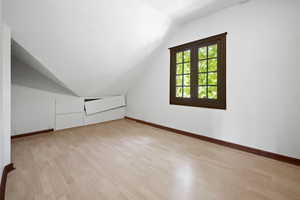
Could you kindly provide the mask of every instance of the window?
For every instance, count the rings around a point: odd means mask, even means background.
[[[226,33],[218,35],[170,48],[170,104],[182,105],[213,108],[226,109]]]

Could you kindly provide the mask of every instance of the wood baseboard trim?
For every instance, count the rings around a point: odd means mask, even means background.
[[[44,130],[38,131],[22,134],[13,136],[11,136],[11,139],[22,138],[22,137],[26,137],[34,135],[47,133],[52,132],[55,130],[53,129],[48,129]]]
[[[162,129],[173,132],[179,134],[195,138],[212,143],[224,146],[235,149],[254,154],[265,157],[284,162],[295,165],[300,166],[300,159],[295,158],[291,157],[266,151],[254,148],[241,145],[213,138],[201,135],[196,134],[189,132],[176,129],[145,121],[129,117],[126,116],[125,119],[128,119],[154,127]]]
[[[15,169],[12,163],[7,165],[6,165],[3,170],[1,181],[0,190],[0,200],[5,200],[5,196],[6,188],[7,177],[8,173],[14,170]]]

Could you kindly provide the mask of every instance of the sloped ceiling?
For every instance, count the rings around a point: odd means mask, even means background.
[[[53,94],[57,94],[67,96],[74,96],[74,94],[70,91],[64,87],[61,86],[61,84],[51,79],[50,78],[39,71],[26,64],[22,61],[17,58],[13,57],[12,60],[12,72],[11,74],[12,84],[34,89],[41,90],[45,92],[49,92]]]
[[[30,86],[33,88],[43,89],[39,87],[42,86],[36,80],[40,77],[44,77],[44,79],[49,79],[46,81],[51,82],[53,83],[48,85],[56,85],[52,88],[56,89],[54,88],[58,87],[63,88],[64,92],[64,93],[68,93],[70,95],[77,96],[74,92],[67,87],[66,87],[62,81],[58,80],[56,76],[50,72],[47,68],[34,57],[15,41],[13,39],[12,42],[12,47],[11,45],[12,53],[12,82],[15,83],[27,86],[26,84],[28,80],[24,81],[17,81],[20,80],[25,80],[21,78],[22,74],[24,74],[24,78],[31,79]],[[29,76],[30,74],[31,73],[37,76],[36,78],[33,78],[33,76]],[[19,63],[22,63],[25,67],[21,68]],[[35,83],[38,84],[34,87],[33,84]],[[17,63],[13,61],[18,61],[18,65]],[[29,69],[24,69],[27,68]],[[13,76],[16,75],[15,77]],[[17,77],[19,78],[14,78]],[[26,78],[29,77],[31,78]],[[44,83],[46,82],[45,80]]]
[[[19,58],[38,68],[46,68],[39,70],[79,96],[101,96],[125,94],[133,78],[143,67],[143,62],[167,36],[169,31],[179,23],[183,23],[189,20],[203,16],[219,10],[245,1],[246,0],[125,0],[111,0],[107,1],[101,0],[28,0],[24,1],[16,0],[3,0],[4,19],[12,30],[12,35],[17,44],[16,52],[19,46],[23,48],[36,60],[31,62],[28,58]],[[21,53],[16,54],[22,57]]]

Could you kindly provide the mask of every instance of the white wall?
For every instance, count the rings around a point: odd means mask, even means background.
[[[39,72],[18,59],[15,56],[12,60],[12,120],[11,118],[12,128],[11,134],[16,135],[49,129],[53,129],[57,130],[67,128],[86,125],[116,119],[123,118],[125,114],[125,108],[106,111],[107,112],[96,113],[93,115],[86,116],[84,110],[84,97],[73,96],[67,89],[62,87],[52,80],[48,78]]]
[[[2,171],[4,167],[11,162],[10,143],[10,119],[11,115],[10,110],[10,89],[11,85],[10,58],[10,30],[6,25],[0,24],[0,169],[0,173],[2,177]]]
[[[0,146],[1,144],[0,151],[0,179],[2,176],[3,169],[3,165],[2,150],[3,152],[2,146],[3,138],[2,140],[1,130],[0,132]],[[2,26],[2,0],[0,0],[0,27]],[[0,127],[2,127],[2,114],[3,110],[2,112],[2,107],[0,107]],[[0,78],[0,88],[2,88],[2,75]],[[0,93],[0,105],[2,105],[2,97]],[[0,60],[2,60],[2,50],[1,48],[0,55]],[[2,29],[0,28],[0,38],[2,38]],[[2,39],[0,39],[0,47],[2,47]],[[0,62],[0,68],[2,72],[2,62]]]
[[[3,5],[1,4],[3,4],[2,0],[0,0],[0,24],[2,24],[2,17],[3,13],[2,9]]]
[[[53,93],[48,92],[32,88],[16,85],[12,84],[12,135],[18,135],[16,134],[26,133],[48,129],[54,128],[54,124],[55,98]]]
[[[71,99],[77,99],[78,97],[70,95],[68,90],[60,86],[37,71],[28,66],[16,58],[13,58],[12,63],[12,110],[12,117],[11,121],[12,125],[12,135],[16,135],[20,134],[49,129],[55,128],[55,103],[56,99],[62,99],[66,100]]]
[[[146,66],[147,70],[134,87],[129,90],[127,98],[127,116],[211,137],[294,157],[300,158],[300,137],[299,132],[300,110],[300,98],[299,79],[300,69],[299,65],[300,37],[299,16],[300,2],[295,0],[288,0],[284,1],[253,0],[248,3],[230,8],[181,26],[175,34],[158,51],[152,62]],[[174,46],[228,31],[227,40],[227,110],[221,110],[181,106],[169,105],[169,54],[168,47]]]

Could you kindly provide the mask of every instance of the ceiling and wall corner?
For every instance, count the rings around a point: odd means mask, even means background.
[[[118,0],[105,1],[91,0],[87,1],[57,0],[45,0],[41,1],[35,0],[20,1],[16,0],[4,0],[4,18],[12,29],[12,35],[14,39],[13,51],[19,59],[31,65],[78,96],[105,96],[125,94],[131,84],[144,68],[145,60],[150,59],[156,49],[169,37],[169,33],[179,24],[188,21],[193,18],[200,17],[244,1],[244,0],[170,0],[163,1],[155,0],[130,0],[126,1]]]

